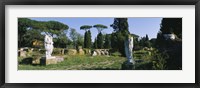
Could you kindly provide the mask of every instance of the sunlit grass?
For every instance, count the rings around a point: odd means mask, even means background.
[[[67,56],[64,61],[57,64],[51,64],[46,66],[38,65],[25,65],[21,64],[17,67],[19,67],[19,70],[103,70],[107,69],[114,70],[121,69],[121,65],[126,59],[123,57],[104,56],[81,56],[75,55],[77,56]]]
[[[116,55],[112,56],[99,56],[81,55],[65,55],[63,56],[65,60],[56,64],[45,65],[33,64],[23,64],[19,62],[22,61],[23,58],[18,58],[19,63],[18,68],[20,70],[122,70],[122,66],[125,61],[127,60],[126,57],[122,57],[118,55],[118,52],[115,52]],[[155,55],[159,56],[158,55],[160,54],[152,54],[153,51],[139,50],[138,51],[134,51],[133,56],[134,59],[136,63],[135,64],[135,69],[133,70],[156,70],[154,65],[158,64],[158,65],[160,64],[159,61],[155,62],[155,60],[159,60],[163,57],[159,57],[155,58]],[[34,58],[34,57],[35,56],[31,57]],[[162,66],[162,65],[163,64],[159,65]],[[38,55],[37,57],[39,57]]]

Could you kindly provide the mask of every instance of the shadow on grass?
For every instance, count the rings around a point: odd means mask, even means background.
[[[39,66],[41,66],[41,64],[35,64],[31,61],[33,61],[33,58],[31,57],[27,57],[29,58],[25,58],[20,61],[19,64],[26,65]]]
[[[19,62],[19,64],[23,64],[28,65],[32,64],[32,62],[33,58],[29,57],[27,58],[21,59],[23,60]]]
[[[143,62],[139,63],[136,63],[135,68],[135,70],[154,70],[152,69],[153,63],[151,62]]]
[[[121,69],[113,68],[93,68],[89,69],[83,69],[86,70],[119,70]]]
[[[134,70],[135,68],[136,67],[132,64],[128,64],[128,62],[126,61],[124,61],[121,66],[121,70]]]
[[[126,60],[125,63],[124,61],[121,65],[121,68],[97,68],[83,69],[86,70],[154,70],[152,69],[153,63],[152,62],[148,62],[138,61],[135,65],[131,64],[127,64]]]
[[[154,70],[152,69],[153,63],[149,61],[150,62],[146,61],[139,60],[138,62],[137,60],[135,65],[131,64],[127,64],[127,62],[126,61],[122,63],[121,68],[121,70]]]

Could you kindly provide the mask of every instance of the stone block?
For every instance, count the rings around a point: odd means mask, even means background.
[[[92,56],[97,56],[97,55],[96,51],[93,51]]]
[[[27,55],[26,56],[27,52],[26,51],[20,50],[18,52],[18,56],[21,57],[26,57]]]
[[[32,64],[40,64],[41,55],[34,55],[33,54],[32,59],[33,57]]]
[[[67,52],[68,55],[76,55],[77,54],[77,50],[75,49],[68,49]]]
[[[55,57],[54,56],[50,57],[46,58],[48,57],[42,57],[40,60],[40,64],[43,65],[56,64],[59,62],[65,61],[64,60],[64,58],[62,57]]]
[[[40,64],[40,59],[33,59],[32,62],[32,64]]]
[[[83,49],[79,49],[79,51],[78,49],[79,55],[84,55],[84,53]]]
[[[64,58],[60,56],[56,56],[56,58],[54,58],[58,61],[56,62],[60,62],[64,61]]]
[[[98,56],[96,55],[100,56],[105,55],[109,56],[109,49],[94,49],[91,55],[94,56]]]

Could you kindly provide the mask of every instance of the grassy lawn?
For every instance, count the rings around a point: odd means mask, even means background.
[[[33,65],[19,64],[18,67],[19,70],[119,70],[121,69],[121,65],[126,59],[123,57],[106,56],[79,56],[75,55],[77,56],[69,56],[65,57],[65,60],[64,61],[57,64],[51,64],[46,66],[38,65]]]
[[[96,56],[80,55],[68,56],[70,55],[64,56],[63,56],[65,60],[62,62],[55,64],[45,65],[47,66],[36,64],[24,64],[20,63],[20,62],[24,59],[19,57],[18,60],[19,64],[18,67],[19,70],[121,70],[123,69],[123,65],[126,60],[126,58],[124,57],[118,56],[118,53],[114,53],[114,55],[108,56]],[[135,70],[154,70],[158,69],[159,71],[160,67],[164,64],[164,62],[160,61],[155,62],[155,60],[152,56],[152,51],[143,50],[133,51],[133,57],[136,63],[135,64]],[[30,56],[34,58],[36,57],[38,58],[42,56],[36,55],[37,56],[32,55],[34,56]],[[154,67],[157,66],[156,68]]]

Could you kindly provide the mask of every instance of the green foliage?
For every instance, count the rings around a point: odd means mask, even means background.
[[[91,34],[90,30],[89,30],[85,32],[84,41],[84,48],[91,48],[92,42],[91,38]]]
[[[36,30],[30,29],[31,30],[27,30],[27,31],[24,35],[23,33],[23,38],[20,40],[23,45],[19,45],[21,46],[28,47],[35,47],[32,45],[35,40],[41,40],[42,41],[44,36],[40,34],[41,33]],[[33,37],[33,35],[34,35],[34,36]]]
[[[100,32],[97,36],[97,47],[98,49],[102,49],[103,48],[104,40],[103,34]]]
[[[66,25],[62,23],[55,21],[37,21],[26,18],[19,18],[18,21],[18,25],[19,23],[18,27],[19,29],[21,25],[22,27],[24,26],[31,29],[34,29],[42,31],[52,35],[53,37],[54,33],[56,35],[60,35],[58,34],[64,31],[62,30],[67,30],[69,28],[68,25]]]
[[[182,18],[163,18],[161,23],[161,27],[159,33],[158,31],[156,42],[156,46],[161,52],[165,51],[169,57],[169,59],[167,59],[166,64],[167,68],[171,70],[178,69],[182,69]],[[173,40],[166,40],[163,35],[164,34],[173,34],[175,35],[175,39]]]
[[[163,18],[161,24],[161,26],[160,31],[164,34],[169,34],[173,33],[179,37],[180,38],[182,38],[182,18]]]
[[[83,35],[82,35],[78,33],[77,36],[77,46],[83,46],[84,44],[84,39]]]
[[[88,25],[84,25],[79,28],[82,30],[88,31],[87,30],[92,28],[92,26]]]
[[[168,58],[169,60],[169,57],[167,53],[163,52],[164,53],[159,53],[159,52],[155,50],[153,53],[153,62],[152,60],[153,64],[153,69],[158,70],[162,70],[167,69],[167,64],[166,66],[167,60]]]
[[[26,18],[19,18],[18,21],[18,47],[21,47],[23,43],[24,37],[25,33],[26,35],[27,30],[28,26],[29,28],[30,20]]]
[[[149,41],[149,38],[147,34],[146,35],[145,39],[146,37],[146,41]]]
[[[70,36],[72,40],[73,44],[74,48],[73,46],[74,49],[78,47],[79,46],[83,46],[83,44],[84,40],[82,35],[77,32],[76,33],[76,29],[72,28],[71,27]]]
[[[151,62],[153,61],[145,61],[143,62],[142,62],[138,64],[138,62],[135,66],[135,69],[138,70],[152,70],[153,63]],[[154,68],[154,70],[155,70],[155,69]]]
[[[151,46],[151,45],[150,41],[146,41],[145,44],[145,46],[150,48]]]
[[[151,43],[148,37],[148,35],[145,36],[147,37],[142,37],[139,42],[139,45],[142,47],[148,47],[148,48],[152,47]]]
[[[88,47],[87,46],[87,43],[88,39],[87,41],[88,36],[88,32],[86,31],[84,35],[84,48]]]
[[[86,40],[87,38],[87,47],[85,48],[91,48],[91,41],[92,43],[91,37],[91,33],[89,29],[87,36]]]
[[[126,31],[124,30],[128,31],[128,26],[129,28],[128,23],[128,19],[126,18],[114,18],[114,23],[110,25],[114,30],[115,32],[122,31]]]
[[[139,42],[138,38],[135,38],[134,36],[133,42],[134,46],[133,49],[136,50],[140,50],[141,48],[140,44],[139,46]]]
[[[68,44],[70,44],[71,41],[70,41],[66,35],[67,34],[62,34],[56,38],[53,39],[54,43],[54,47],[61,48],[66,48]]]
[[[98,30],[98,33],[102,32],[103,29],[107,29],[108,27],[104,25],[100,24],[95,24],[97,25],[92,26]]]
[[[165,70],[170,68],[168,68],[169,66],[167,64],[167,59],[168,61],[169,57],[168,53],[164,52],[164,51],[162,52],[156,49],[154,49],[148,50],[144,49],[142,50],[134,51],[133,56],[136,62],[136,69],[141,70]]]
[[[97,39],[96,37],[93,44],[93,48],[96,49],[97,49],[98,45],[97,47]]]
[[[114,51],[118,51],[123,55],[121,56],[125,56],[125,49],[124,42],[126,37],[124,37],[128,34],[126,32],[125,34],[122,32],[115,32],[117,33],[112,33],[111,38],[111,45],[112,49],[116,50]]]
[[[156,38],[152,38],[150,41],[151,45],[151,47],[156,47]]]
[[[111,38],[110,34],[106,34],[105,39],[104,48],[110,49],[111,47]]]
[[[120,52],[122,55],[123,56],[125,56],[125,51],[124,46],[125,48],[124,44],[125,38],[128,34],[130,34],[128,30],[128,22],[127,20],[129,19],[125,18],[115,18],[114,21],[114,23],[110,25],[114,30],[114,33],[111,34],[111,43],[112,49],[116,49],[115,50]]]
[[[76,45],[77,38],[77,34],[79,34],[75,31],[77,30],[73,28],[71,28],[70,33],[70,38],[71,38],[73,42],[74,48],[76,48],[77,43]]]
[[[164,36],[163,36],[161,31],[157,33],[156,46],[157,47],[164,47],[165,43],[164,44],[165,39]]]
[[[170,43],[171,41],[165,39],[163,35],[164,34],[174,34],[176,36],[176,40],[179,41],[183,40],[182,39],[182,18],[163,18],[161,24],[160,30],[157,35],[157,39],[156,41],[157,47],[161,48],[170,46],[172,46],[167,43]]]
[[[62,23],[55,21],[48,21],[43,24],[47,27],[47,29],[54,30],[64,30],[70,28],[68,26]],[[46,24],[47,25],[45,25],[45,24]]]
[[[152,56],[151,51],[146,50],[142,49],[143,50],[138,50],[133,52],[133,58],[136,60],[146,61],[144,62],[149,61],[150,61]]]
[[[91,29],[93,27],[89,25],[84,25],[80,27],[81,30],[85,30],[84,39],[84,48],[91,48],[92,42],[91,37],[91,33],[89,29]]]
[[[168,41],[163,41],[163,45],[161,46],[159,46],[160,53],[161,52],[165,52],[164,51],[168,54],[169,58],[168,60],[167,58],[167,65],[168,69],[173,70],[178,69],[182,69],[182,41],[176,41],[166,40]]]
[[[69,28],[68,25],[66,25],[62,23],[55,21],[37,21],[26,18],[18,18],[18,43],[19,43],[18,45],[19,49],[21,47],[25,47],[29,46],[30,47],[32,46],[32,42],[35,40],[43,40],[43,35],[41,34],[47,33],[45,34],[50,34],[52,36],[56,38],[60,36],[60,35],[64,35],[62,34],[66,32],[65,31]]]

